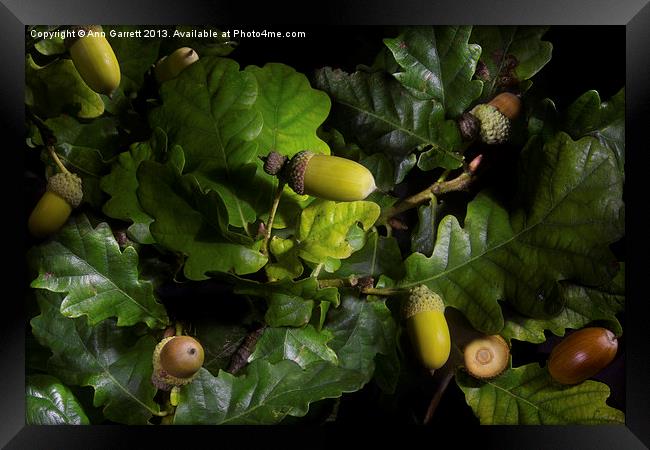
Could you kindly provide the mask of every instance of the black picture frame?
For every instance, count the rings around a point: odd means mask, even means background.
[[[650,120],[650,4],[645,0],[608,1],[602,0],[540,1],[494,0],[457,0],[381,2],[329,2],[315,13],[305,2],[303,7],[306,17],[298,18],[295,11],[288,16],[275,2],[252,12],[250,5],[195,1],[175,2],[165,0],[93,2],[86,0],[2,0],[0,7],[0,52],[3,63],[0,67],[1,110],[5,148],[4,157],[8,167],[22,168],[23,158],[17,150],[24,146],[24,26],[31,24],[53,24],[105,23],[122,24],[234,23],[398,24],[517,24],[574,25],[617,24],[626,26],[626,188],[629,194],[626,200],[626,343],[626,426],[583,426],[477,427],[463,433],[462,424],[455,430],[412,429],[406,430],[343,430],[335,428],[299,430],[273,427],[150,427],[104,426],[68,427],[46,427],[24,426],[25,381],[24,290],[28,284],[23,263],[25,250],[22,242],[14,237],[23,235],[23,223],[11,220],[5,223],[4,244],[13,251],[5,257],[9,272],[4,286],[14,286],[17,292],[3,295],[0,355],[2,370],[2,401],[0,405],[0,444],[10,448],[133,448],[135,442],[146,442],[138,448],[180,445],[188,439],[211,439],[216,432],[214,447],[222,447],[225,441],[239,448],[248,448],[250,442],[266,443],[275,432],[291,436],[298,433],[310,441],[293,442],[294,446],[324,446],[351,431],[368,446],[385,436],[399,435],[434,443],[444,436],[458,446],[479,443],[486,448],[640,449],[650,447],[650,350],[650,332],[645,282],[648,276],[643,257],[649,248],[645,223],[647,154],[650,150],[647,128]],[[17,178],[4,177],[8,213],[23,218],[23,202],[15,187],[22,185],[21,170],[5,171]]]

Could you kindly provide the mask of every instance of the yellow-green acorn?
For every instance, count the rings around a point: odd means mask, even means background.
[[[98,25],[80,26],[71,28],[75,32],[75,36],[65,40],[65,44],[69,51],[72,60],[78,72],[86,84],[94,91],[101,94],[110,95],[118,88],[121,80],[120,66],[113,50],[103,33],[102,27]]]
[[[28,220],[28,229],[33,236],[40,238],[48,236],[59,230],[67,220],[73,209],[77,207],[81,202],[83,197],[82,182],[80,178],[76,175],[68,172],[61,172],[49,178],[46,191],[37,203]]]
[[[159,389],[169,391],[175,386],[181,386],[190,383],[196,376],[204,361],[204,350],[201,344],[195,339],[189,336],[171,336],[163,339],[158,343],[154,350],[153,357],[153,365],[152,382]]]
[[[183,47],[176,50],[169,55],[161,58],[157,63],[154,69],[154,71],[156,78],[159,83],[172,79],[179,75],[185,68],[197,61],[199,57],[196,51],[188,47]]]
[[[463,352],[465,369],[474,377],[480,379],[488,379],[496,377],[504,371],[507,367],[509,362],[510,350],[506,341],[500,335],[490,335],[474,339],[466,345]]]
[[[448,360],[451,348],[451,339],[449,329],[444,314],[445,307],[443,301],[439,295],[433,292],[425,284],[410,289],[409,296],[404,303],[402,312],[410,339],[416,353],[422,364],[430,370],[440,369]]]
[[[277,175],[284,179],[295,192],[301,195],[308,195],[334,201],[356,201],[364,199],[377,189],[373,175],[366,167],[354,161],[348,159],[330,155],[316,154],[306,149],[294,155],[290,160],[276,152],[271,152],[265,160],[264,170],[271,175]]]

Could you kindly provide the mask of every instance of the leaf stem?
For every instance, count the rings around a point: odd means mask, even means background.
[[[261,253],[268,256],[268,244],[271,237],[274,219],[276,214],[277,210],[283,191],[285,182],[280,180],[275,192],[273,201],[266,226],[263,243],[262,242]]]
[[[432,398],[423,421],[424,424],[428,424],[431,420],[440,401],[450,382],[454,375],[454,371],[452,367],[448,367],[444,372],[443,378],[440,380],[438,380],[437,388]]]
[[[457,177],[449,181],[445,181],[446,177],[450,171],[445,171],[437,181],[422,191],[407,198],[382,212],[378,223],[386,223],[391,217],[430,201],[435,201],[436,196],[450,192],[467,190],[476,177],[468,172],[463,172]]]
[[[69,170],[65,167],[59,158],[55,151],[53,146],[49,145],[47,147],[51,157],[59,168],[63,173],[70,174]]]
[[[396,288],[377,288],[369,287],[361,290],[361,293],[369,295],[386,296],[390,296],[400,294],[406,292],[406,289]]]

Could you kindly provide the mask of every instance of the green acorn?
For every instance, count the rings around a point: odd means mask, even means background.
[[[308,195],[334,201],[355,201],[364,199],[377,189],[373,175],[366,167],[354,161],[348,159],[330,155],[317,154],[306,150],[296,154],[289,160],[276,152],[271,152],[265,159],[264,170],[271,175],[277,175],[289,184],[294,191],[301,195]]]
[[[67,220],[73,209],[77,207],[81,202],[83,197],[82,182],[81,178],[72,173],[66,172],[62,172],[54,175],[48,179],[47,188],[44,194],[39,200],[28,220],[28,228],[31,234],[35,237],[42,238],[50,235],[59,230]]]
[[[153,357],[153,365],[152,382],[158,389],[168,391],[177,386],[181,386],[190,383],[196,376],[204,361],[204,350],[201,344],[195,339],[189,336],[171,336],[163,339],[158,343],[154,350]]]
[[[121,79],[121,75],[119,63],[111,46],[102,34],[102,27],[97,25],[71,27],[75,33],[74,37],[66,38],[65,45],[68,49],[72,60],[78,72],[84,81],[93,91],[110,96],[119,86]],[[79,36],[80,32],[84,36]]]
[[[445,305],[440,296],[432,291],[424,284],[411,289],[408,297],[402,305],[402,314],[406,322],[407,329],[411,342],[420,361],[427,369],[432,370],[442,367],[448,360],[451,348],[451,339],[449,329],[444,314]]]
[[[196,51],[188,47],[183,47],[176,50],[169,55],[162,58],[158,61],[154,69],[154,71],[156,78],[159,83],[172,79],[179,75],[185,68],[197,61],[199,57]]]

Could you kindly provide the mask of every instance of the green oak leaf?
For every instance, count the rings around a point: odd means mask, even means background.
[[[64,39],[58,35],[54,35],[56,36],[44,38],[37,38],[38,40],[34,43],[34,47],[39,53],[48,56],[61,54],[67,52],[64,43]],[[36,33],[40,33],[61,31],[59,26],[33,26],[35,27],[29,27],[30,38],[32,32]],[[35,35],[32,39],[36,38]]]
[[[111,196],[104,204],[102,210],[106,215],[113,218],[132,222],[127,231],[130,238],[140,243],[151,244],[155,242],[149,230],[149,226],[153,219],[143,209],[139,202],[137,195],[138,182],[137,175],[137,170],[141,162],[147,160],[160,160],[167,150],[167,137],[161,129],[157,127],[152,134],[151,139],[147,142],[134,143],[128,152],[121,153],[113,164],[111,172],[102,178],[100,184],[101,189]]]
[[[503,90],[510,88],[514,85],[519,85],[520,89],[524,90],[531,86],[529,80],[551,60],[552,43],[540,40],[549,27],[531,26],[473,26],[470,42],[480,45],[481,49],[480,62],[485,65],[486,70],[480,78],[484,81],[484,88],[480,99],[482,103],[487,101]]]
[[[481,425],[569,425],[624,424],[624,413],[607,405],[606,401],[611,392],[607,385],[594,381],[587,381],[574,386],[561,385],[553,381],[546,368],[539,366],[536,362],[525,366],[510,369],[494,379],[480,382],[464,372],[457,372],[457,383],[464,393],[466,401],[480,421]]]
[[[621,269],[613,279],[604,286],[596,287],[590,287],[564,282],[560,284],[560,292],[566,303],[559,316],[544,320],[530,318],[508,311],[505,315],[505,325],[500,334],[508,340],[513,339],[535,343],[541,343],[546,341],[545,330],[549,330],[557,336],[563,336],[567,328],[580,329],[595,321],[604,321],[611,330],[618,336],[622,336],[622,328],[615,315],[624,310],[625,294],[625,276],[624,263],[620,263]]]
[[[82,407],[70,389],[61,383],[59,379],[50,375],[39,374],[26,377],[26,401],[25,408],[26,412],[25,423],[29,425],[88,425],[89,421]]]
[[[265,270],[270,281],[274,281],[286,279],[294,279],[299,277],[303,272],[304,268],[298,256],[298,245],[294,239],[283,239],[274,235],[269,243],[269,249],[277,261],[276,263],[270,263],[265,266]]]
[[[138,279],[138,255],[135,249],[130,246],[121,251],[108,224],[102,222],[94,229],[84,214],[72,217],[67,223],[52,239],[41,245],[32,248],[28,254],[28,259],[38,277],[32,281],[31,287],[43,289],[67,294],[61,305],[61,312],[64,316],[73,318],[87,315],[89,324],[94,325],[109,317],[117,317],[117,326],[128,326],[144,321],[150,328],[162,328],[169,322],[163,305],[156,301],[151,283]]]
[[[315,302],[310,299],[305,299],[298,295],[279,292],[271,292],[268,298],[268,309],[264,317],[266,323],[273,327],[289,326],[290,327],[301,327],[306,325],[311,318],[312,312]]]
[[[445,216],[439,224],[435,248],[430,258],[416,252],[405,260],[407,276],[399,283],[403,288],[423,284],[441,294],[446,304],[461,310],[476,329],[495,334],[503,328],[504,320],[498,300],[506,300],[521,313],[536,318],[548,318],[559,313],[564,301],[557,288],[557,281],[572,280],[590,286],[596,286],[613,277],[616,268],[611,265],[614,258],[607,246],[623,235],[622,185],[613,156],[597,139],[589,136],[574,142],[566,133],[559,133],[544,145],[539,137],[533,137],[522,151],[518,168],[518,197],[510,211],[484,191],[468,204],[463,229],[454,216]]]
[[[601,143],[612,151],[616,158],[621,174],[624,175],[625,146],[625,89],[623,88],[608,101],[602,103],[598,91],[590,90],[581,96],[568,107],[563,117],[562,128],[575,139],[586,135],[595,136]]]
[[[419,99],[432,99],[443,105],[447,117],[454,118],[460,116],[481,93],[483,83],[479,80],[471,80],[482,49],[477,45],[468,43],[472,26],[439,26],[435,27],[410,27],[401,33],[398,37],[384,40],[385,45],[390,49],[396,61],[404,71],[392,74]]]
[[[326,361],[335,365],[338,364],[338,358],[335,352],[326,345],[333,337],[332,333],[327,330],[317,331],[311,324],[301,328],[278,328],[270,327],[266,328],[255,346],[255,351],[249,356],[249,362],[259,359],[263,359],[273,364],[277,363],[283,360],[289,360],[294,362],[304,369],[310,364],[321,361]]]
[[[334,336],[327,344],[338,356],[338,365],[325,360],[317,360],[306,365],[304,369],[293,361],[285,360],[273,363],[263,359],[255,359],[245,369],[245,374],[236,377],[221,370],[216,377],[203,368],[192,383],[181,389],[180,400],[174,418],[175,424],[276,424],[288,415],[302,417],[308,412],[310,403],[327,398],[336,398],[347,392],[357,391],[371,379],[375,366],[374,360],[377,354],[388,354],[392,342],[386,339],[397,327],[384,301],[364,301],[348,295],[343,301],[340,308],[331,311],[322,332]]]
[[[255,220],[255,210],[246,197],[246,187],[251,188],[256,169],[255,159],[258,152],[257,138],[263,127],[263,115],[254,107],[258,96],[257,80],[251,72],[240,71],[237,63],[230,59],[215,57],[205,57],[183,70],[179,76],[163,84],[160,90],[163,105],[151,112],[149,118],[151,127],[160,127],[167,133],[170,147],[179,144],[185,152],[185,173],[194,173],[204,190],[210,189],[218,192],[227,207],[230,224],[238,227],[244,227]]]
[[[104,26],[103,28],[106,33],[106,37],[114,52],[119,63],[121,75],[121,79],[119,89],[128,97],[135,97],[137,93],[143,85],[146,73],[149,69],[157,60],[161,42],[161,38],[155,36],[151,36],[146,38],[138,38],[118,36],[122,32],[129,32],[133,31],[133,26]],[[111,32],[116,32],[115,37],[110,36]]]
[[[342,260],[341,266],[334,274],[341,277],[348,277],[353,275],[358,277],[367,276],[378,277],[383,274],[395,279],[401,279],[404,275],[404,269],[400,251],[396,238],[380,236],[376,230],[367,235],[366,243],[362,249],[352,254],[349,258]]]
[[[114,422],[132,425],[145,425],[154,414],[160,413],[159,405],[153,400],[157,390],[150,381],[153,369],[151,359],[156,341],[151,335],[139,336],[133,327],[118,327],[113,319],[107,319],[92,327],[84,319],[71,319],[61,315],[62,298],[60,294],[47,291],[38,291],[37,298],[42,313],[31,320],[32,332],[41,344],[52,349],[53,355],[48,362],[49,372],[69,385],[92,386],[95,390],[93,405],[97,407],[103,406],[103,413],[106,418]]]
[[[59,59],[45,66],[41,67],[34,63],[31,55],[27,55],[25,69],[26,93],[25,103],[33,108],[36,114],[44,118],[54,117],[64,113],[72,114],[82,119],[91,119],[101,116],[104,111],[104,104],[100,95],[93,91],[87,86],[78,73],[72,61],[68,59]]]
[[[352,74],[327,67],[316,71],[315,85],[319,88],[327,92],[335,102],[330,119],[334,126],[345,135],[346,140],[356,142],[367,153],[384,153],[397,161],[406,158],[418,147],[429,147],[429,153],[442,152],[448,157],[439,159],[452,163],[447,168],[453,169],[462,166],[462,158],[456,151],[461,145],[461,138],[457,126],[446,125],[444,108],[441,103],[433,100],[421,100],[414,97],[393,77],[383,72],[368,73],[359,71]]]
[[[365,201],[345,202],[322,201],[318,200],[303,210],[295,238],[298,242],[300,258],[315,263],[322,263],[326,258],[343,259],[349,257],[353,252],[363,247],[365,235],[355,239],[355,231],[359,229],[357,224],[361,224],[362,229],[366,231],[373,225],[379,216],[380,210],[379,206],[373,202]]]
[[[411,236],[411,251],[423,254],[428,257],[432,255],[435,243],[437,218],[436,212],[437,210],[437,201],[433,199],[431,201],[418,207],[418,221],[414,230]]]
[[[250,295],[266,299],[268,306],[265,318],[266,323],[274,327],[284,326],[301,327],[307,324],[310,320],[314,306],[326,302],[338,308],[340,302],[339,291],[333,287],[320,288],[316,277],[311,277],[295,282],[288,279],[267,283],[261,283],[234,277],[230,279],[235,283],[234,292],[241,295]]]
[[[290,157],[302,150],[308,149],[317,153],[330,154],[329,148],[325,142],[317,136],[316,130],[327,118],[330,108],[330,98],[323,92],[312,88],[306,76],[286,65],[278,63],[268,63],[262,68],[252,65],[246,67],[244,72],[252,74],[257,81],[258,93],[254,108],[262,115],[264,124],[256,140],[261,154],[266,155],[270,150],[274,150],[282,154]]]
[[[171,147],[168,161],[164,164],[149,160],[141,162],[137,171],[138,185],[137,191],[138,199],[145,212],[154,219],[148,228],[157,243],[168,249],[187,256],[184,268],[185,276],[192,280],[202,280],[208,278],[207,272],[226,272],[233,271],[238,274],[254,273],[266,264],[267,258],[258,251],[239,242],[230,241],[225,229],[226,208],[220,196],[214,191],[205,192],[193,175],[181,175],[184,165],[184,152],[179,146]]]

